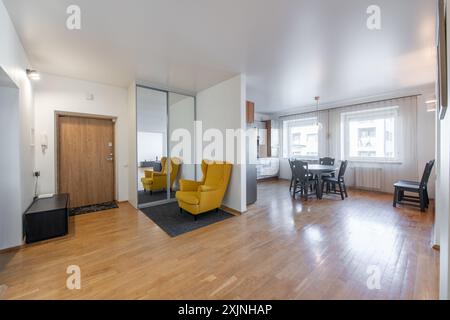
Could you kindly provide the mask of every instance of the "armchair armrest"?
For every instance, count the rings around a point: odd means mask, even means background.
[[[179,183],[180,187],[180,191],[198,191],[199,186],[201,186],[201,182],[194,181],[190,180],[180,180]]]

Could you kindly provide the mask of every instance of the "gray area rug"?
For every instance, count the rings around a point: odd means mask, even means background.
[[[170,236],[174,237],[196,230],[221,221],[234,217],[233,215],[222,210],[207,212],[198,216],[196,222],[193,216],[186,212],[180,213],[179,205],[175,202],[158,206],[142,209],[141,210],[144,214],[154,222]]]

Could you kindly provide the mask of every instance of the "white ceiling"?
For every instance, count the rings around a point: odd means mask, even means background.
[[[275,112],[314,104],[313,96],[320,95],[325,103],[390,92],[433,82],[435,74],[435,1],[427,0],[38,0],[3,0],[35,68],[44,72],[127,87],[135,78],[142,82],[194,93],[241,73],[247,73],[247,98],[254,101],[259,112]],[[366,26],[366,7],[375,3],[382,8],[382,31],[369,31]],[[65,26],[67,16],[66,9],[70,4],[78,4],[82,11],[82,30],[70,32]]]

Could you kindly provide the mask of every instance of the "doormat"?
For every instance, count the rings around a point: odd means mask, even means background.
[[[114,202],[108,202],[100,204],[91,205],[75,208],[70,209],[70,216],[75,216],[90,213],[119,208],[116,202],[112,201]]]

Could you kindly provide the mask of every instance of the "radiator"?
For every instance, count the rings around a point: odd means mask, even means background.
[[[382,189],[382,168],[359,167],[355,167],[354,169],[355,187],[357,188],[370,190],[374,190],[378,191]]]

